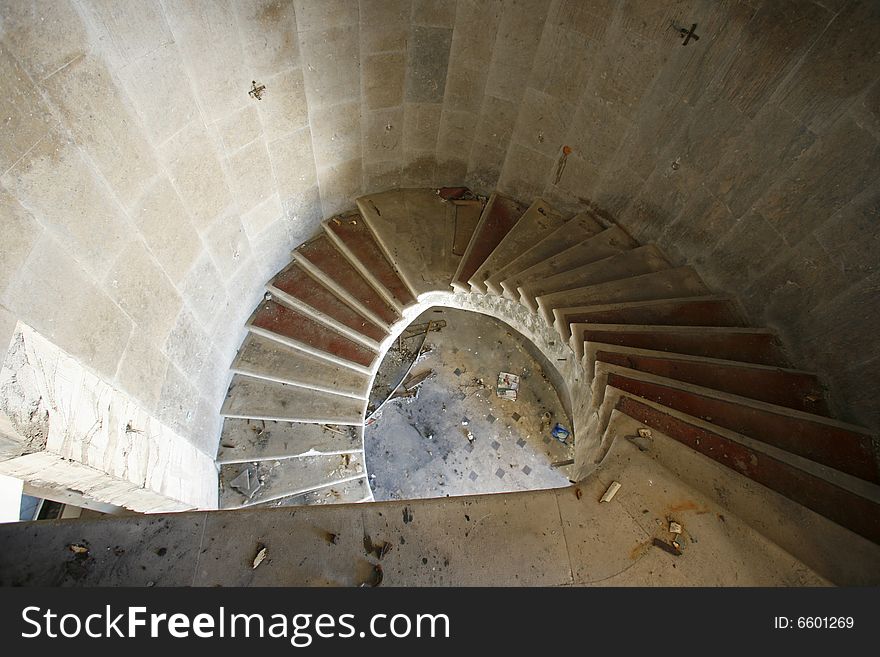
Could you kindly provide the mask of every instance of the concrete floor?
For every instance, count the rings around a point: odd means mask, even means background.
[[[567,486],[569,482],[564,470],[551,467],[552,463],[572,458],[571,438],[566,446],[550,436],[550,428],[558,422],[570,430],[571,425],[556,391],[544,375],[540,362],[532,355],[530,344],[502,322],[484,315],[446,308],[428,310],[412,323],[443,319],[448,323],[440,332],[430,332],[424,354],[411,370],[413,376],[432,369],[434,373],[421,386],[417,397],[392,400],[382,407],[377,420],[365,429],[365,447],[370,483],[376,500],[394,500],[519,491]],[[516,402],[500,398],[494,389],[500,371],[520,375],[520,387]]]
[[[0,585],[259,586],[357,586],[376,583],[377,564],[381,566],[382,586],[475,585],[528,586],[774,586],[825,585],[829,582],[735,516],[686,484],[624,438],[641,425],[621,416],[613,425],[620,433],[602,470],[577,486],[512,494],[292,508],[208,512],[0,525]],[[682,525],[683,548],[677,556],[655,546],[654,539],[670,544],[674,537],[669,528],[671,520]],[[598,501],[613,479],[623,486],[610,503]],[[265,546],[267,559],[255,570],[253,557]],[[86,545],[88,553],[77,555],[69,550],[71,543]],[[373,546],[388,546],[379,558]]]

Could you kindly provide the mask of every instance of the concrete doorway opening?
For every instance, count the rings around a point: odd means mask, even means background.
[[[529,341],[503,322],[485,315],[451,308],[431,307],[416,318],[386,354],[371,391],[365,437],[366,463],[375,500],[395,500],[506,492],[567,486],[569,481],[560,465],[573,458],[573,439],[571,422],[541,355]],[[498,381],[501,372],[512,375],[507,384],[519,384],[515,392],[499,392]]]

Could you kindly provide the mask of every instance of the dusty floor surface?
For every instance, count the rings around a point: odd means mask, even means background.
[[[430,370],[434,372],[421,385],[417,396],[390,401],[382,407],[375,422],[365,428],[365,449],[370,482],[376,500],[393,500],[518,491],[569,485],[566,476],[550,464],[572,458],[571,438],[566,445],[551,437],[551,429],[557,422],[570,430],[571,425],[554,388],[544,376],[540,362],[530,354],[530,344],[501,321],[478,314],[446,308],[426,310],[413,324],[442,319],[447,323],[441,331],[429,333],[422,358],[411,368],[411,378]],[[500,399],[495,390],[498,374],[503,371],[520,376],[520,387],[516,401]]]
[[[382,573],[381,586],[816,586],[830,583],[724,507],[688,485],[654,459],[658,452],[672,448],[689,462],[688,447],[655,433],[652,449],[643,452],[628,438],[643,425],[616,412],[608,423],[615,438],[603,467],[579,485],[504,495],[485,495],[357,504],[114,517],[79,522],[61,521],[0,525],[0,585],[257,586],[376,586],[376,572]],[[79,559],[68,546],[85,542],[91,547],[88,560]],[[613,480],[623,485],[609,503],[599,501]],[[264,547],[268,556],[257,569],[253,566],[255,556]],[[838,557],[844,561],[851,556],[844,547]],[[758,491],[764,505],[774,503]],[[709,463],[710,472],[724,466]]]

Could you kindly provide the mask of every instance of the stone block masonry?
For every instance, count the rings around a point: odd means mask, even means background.
[[[679,264],[691,264],[710,285],[739,295],[755,324],[777,328],[799,361],[811,363],[833,392],[835,410],[850,421],[880,427],[876,285],[880,251],[875,230],[880,152],[880,60],[876,48],[880,11],[877,2],[817,3],[782,0],[762,4],[541,0],[220,0],[112,2],[101,0],[37,0],[0,3],[0,117],[0,337],[5,345],[17,320],[27,323],[206,455],[215,454],[228,368],[243,337],[241,327],[260,299],[263,285],[331,213],[351,209],[358,194],[389,188],[467,184],[482,194],[497,189],[521,200],[540,196],[564,213],[586,201],[644,241],[655,241]],[[670,23],[698,25],[699,40],[684,46]],[[553,177],[564,145],[572,149],[561,177]],[[247,95],[253,80],[267,87],[261,101]]]

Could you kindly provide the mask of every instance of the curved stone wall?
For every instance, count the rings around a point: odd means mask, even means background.
[[[695,264],[707,279],[744,299],[757,324],[775,323],[804,361],[826,377],[849,419],[878,426],[877,240],[876,229],[880,151],[878,4],[865,0],[835,3],[582,0],[37,0],[0,4],[0,115],[4,122],[0,142],[0,339],[5,343],[20,319],[124,391],[207,454],[214,453],[229,365],[264,282],[286,262],[290,249],[316,232],[321,218],[351,207],[357,195],[382,188],[466,183],[483,192],[496,188],[519,199],[541,195],[561,210],[584,200],[634,233]],[[699,39],[684,46],[671,24],[698,24]],[[260,100],[249,94],[253,82],[265,87]]]

